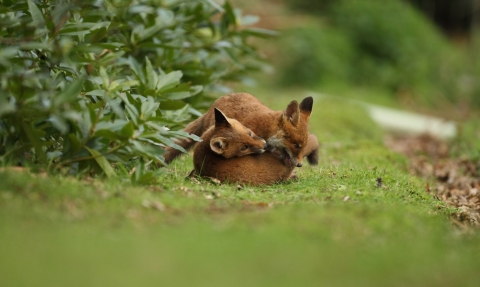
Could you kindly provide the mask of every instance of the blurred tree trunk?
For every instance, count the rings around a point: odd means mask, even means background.
[[[471,0],[473,1],[472,6],[472,10],[471,29],[471,33],[472,39],[475,39],[475,37],[479,37],[480,31],[480,0]]]
[[[478,25],[475,21],[480,21],[479,8],[479,0],[406,0],[411,3],[421,11],[428,17],[441,29],[448,35],[453,37],[468,38],[473,31],[474,25]]]

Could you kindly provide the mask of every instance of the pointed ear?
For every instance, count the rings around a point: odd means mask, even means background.
[[[284,112],[284,120],[288,120],[295,126],[298,124],[299,120],[300,112],[298,102],[294,100],[289,104]]]
[[[307,116],[310,116],[312,110],[313,104],[313,99],[312,97],[308,97],[304,99],[303,100],[300,104],[300,109],[301,113]]]
[[[214,107],[215,117],[215,125],[216,127],[221,126],[230,126],[230,124],[227,118],[219,109],[215,108]]]
[[[212,151],[218,154],[222,154],[224,151],[227,145],[226,139],[222,137],[215,137],[217,138],[212,138],[210,142],[210,146]]]

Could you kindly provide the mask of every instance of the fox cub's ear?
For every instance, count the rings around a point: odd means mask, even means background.
[[[311,97],[306,97],[305,100],[304,98],[300,104],[300,111],[304,114],[308,116],[310,116],[312,110],[313,104],[313,98]]]
[[[227,146],[227,142],[225,138],[221,137],[215,137],[217,138],[212,138],[210,142],[210,146],[212,151],[218,154],[222,154]]]
[[[230,126],[230,124],[227,118],[223,113],[223,112],[216,108],[214,108],[215,116],[215,126],[217,127],[222,126],[226,126],[226,127]]]
[[[284,120],[288,120],[289,121],[296,127],[299,121],[300,111],[299,107],[298,102],[294,100],[289,104],[284,112]]]

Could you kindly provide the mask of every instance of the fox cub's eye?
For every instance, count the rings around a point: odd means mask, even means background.
[[[298,144],[294,144],[294,148],[297,149],[299,149],[299,145]]]
[[[251,136],[252,136],[252,135],[251,131],[248,131],[248,135]]]
[[[248,147],[249,146],[245,145],[241,148],[241,151],[244,151],[248,149]]]

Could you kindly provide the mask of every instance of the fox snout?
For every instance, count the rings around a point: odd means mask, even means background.
[[[268,145],[266,141],[262,138],[257,136],[254,136],[253,139],[262,142],[255,146],[255,152],[257,153],[261,153],[265,152],[265,151],[268,147]]]
[[[299,159],[295,157],[291,157],[290,160],[292,166],[301,167],[303,166],[302,159]]]
[[[290,166],[302,167],[303,165],[303,157],[299,156],[298,157],[290,153],[286,150],[285,152],[285,156],[284,160],[285,164],[289,165]]]

